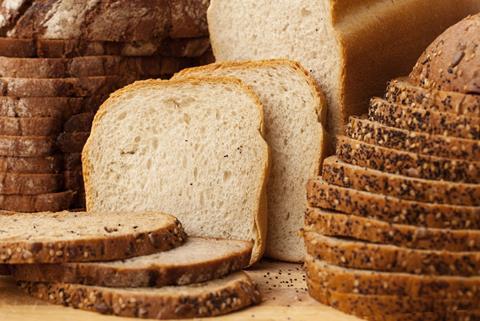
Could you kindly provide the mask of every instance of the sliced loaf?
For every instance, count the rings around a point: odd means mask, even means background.
[[[182,244],[186,237],[182,227],[175,217],[158,212],[140,212],[136,213],[128,212],[66,212],[47,212],[28,215],[13,213],[0,216],[0,259],[0,263],[18,264],[104,261],[120,259],[149,254],[171,249]]]
[[[60,173],[64,167],[64,159],[68,159],[69,166],[80,162],[78,156],[74,157],[66,157],[66,158],[59,154],[56,154],[51,156],[33,157],[0,157],[0,172],[32,174],[45,174]]]
[[[271,149],[271,158],[272,166],[267,189],[269,226],[267,240],[266,254],[272,258],[296,262],[303,261],[304,253],[303,242],[297,233],[303,225],[303,215],[306,206],[305,185],[310,177],[318,175],[323,154],[324,134],[322,123],[326,114],[326,103],[323,95],[317,88],[313,79],[299,64],[286,60],[268,60],[255,62],[238,62],[218,63],[182,71],[175,77],[196,76],[225,76],[238,78],[251,87],[259,97],[264,109],[265,116],[266,140]]]
[[[50,155],[55,154],[57,150],[56,145],[56,140],[54,136],[41,137],[33,136],[0,136],[0,156],[23,157],[33,157],[46,156]],[[0,117],[0,123],[2,118]]]
[[[312,231],[323,234],[323,235],[357,239],[375,243],[390,244],[408,248],[434,250],[442,250],[458,252],[480,251],[480,231],[476,230],[460,230],[446,229],[426,228],[407,225],[386,223],[388,222],[355,215],[349,215],[316,208],[308,208],[305,217],[305,230]]]
[[[480,162],[476,161],[453,160],[439,157],[422,155],[378,146],[369,144],[342,136],[337,137],[337,154],[338,158],[350,164],[366,167],[390,173],[403,175],[411,177],[435,180],[443,180],[455,182],[472,183],[480,183]]]
[[[184,245],[171,250],[146,256],[142,256],[120,261],[89,263],[74,263],[34,265],[30,264],[12,266],[12,272],[15,280],[85,284],[109,287],[162,287],[166,285],[182,285],[203,282],[221,277],[248,266],[251,254],[252,246],[251,242],[197,238],[189,238]]]
[[[171,28],[169,31],[169,36],[173,38],[189,38],[207,36],[208,34],[208,26],[206,13],[210,3],[210,0],[169,0],[171,16]]]
[[[0,117],[0,135],[13,136],[52,136],[56,135],[60,133],[62,129],[62,121],[60,118],[50,117],[31,117],[27,118],[19,117]]]
[[[63,191],[63,192],[29,195],[20,194],[0,195],[0,206],[1,210],[7,211],[31,213],[36,212],[42,212],[46,211],[53,212],[63,211],[69,208],[75,193],[71,191]]]
[[[57,304],[105,314],[110,314],[118,316],[157,319],[197,318],[221,315],[241,309],[251,305],[260,303],[261,296],[256,284],[243,272],[238,272],[221,279],[188,286],[180,286],[164,287],[156,289],[152,288],[142,288],[130,289],[124,288],[116,289],[82,285],[54,283],[19,282],[20,287],[30,295]]]
[[[0,195],[33,195],[57,192],[61,191],[64,186],[64,182],[63,175],[59,174],[22,174],[6,172],[0,172]]]
[[[391,245],[377,244],[361,241],[332,237],[328,237],[315,232],[304,231],[305,242],[308,254],[329,264],[353,269],[408,273],[413,274],[434,276],[443,275],[472,277],[477,276],[480,270],[480,252],[459,252],[413,249]]]
[[[239,80],[227,78],[188,78],[172,81],[148,81],[138,82],[115,93],[102,105],[94,120],[91,133],[82,154],[87,206],[88,211],[128,211],[159,210],[171,213],[181,219],[189,235],[253,241],[252,263],[257,261],[263,253],[266,240],[266,187],[269,163],[268,148],[263,136],[264,131],[263,110],[258,98],[251,89]]]

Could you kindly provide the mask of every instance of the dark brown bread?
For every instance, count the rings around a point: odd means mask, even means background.
[[[33,117],[29,118],[7,117],[0,117],[0,135],[15,136],[52,136],[56,135],[60,133],[62,129],[62,121],[60,118],[48,117]]]
[[[0,157],[0,172],[35,174],[59,173],[63,171],[64,165],[64,156],[57,154],[51,156],[33,157]],[[67,157],[69,165],[79,164],[78,155]]]
[[[316,179],[308,181],[307,192],[307,198],[310,206],[334,210],[342,212],[380,220],[391,223],[436,228],[469,229],[476,229],[480,228],[480,207],[450,205],[426,203],[413,201],[403,200],[378,194],[330,185],[321,180]]]
[[[127,317],[133,317],[155,319],[172,319],[206,317],[221,315],[261,302],[261,296],[256,284],[243,272],[238,272],[225,278],[189,286],[166,287],[157,289],[147,288],[128,289],[124,288],[116,289],[80,285],[56,283],[39,283],[19,282],[20,287],[30,295],[57,304],[105,314]]]
[[[327,182],[334,185],[381,194],[408,200],[432,203],[474,206],[480,206],[480,184],[473,184],[459,183],[437,180],[430,180],[414,178],[395,174],[391,174],[381,171],[349,164],[344,162],[334,156],[325,159],[323,163],[322,178]]]
[[[380,123],[356,117],[351,117],[349,123],[346,127],[346,135],[351,138],[379,146],[427,155],[456,159],[475,161],[480,160],[480,140],[466,139],[441,135],[433,135],[417,131],[412,131],[386,126]]]
[[[337,136],[337,154],[338,158],[347,163],[370,168],[394,174],[404,175],[411,177],[436,180],[443,180],[455,182],[474,183],[480,183],[480,162],[453,160],[439,157],[429,156],[396,150],[365,143],[342,136]]]
[[[480,231],[476,230],[459,230],[445,229],[425,228],[407,225],[393,224],[378,220],[355,215],[349,215],[316,208],[308,208],[305,217],[305,229],[309,231],[313,231],[324,235],[363,240],[374,243],[390,244],[408,248],[435,250],[443,250],[457,252],[480,251]]]
[[[201,57],[211,50],[210,44],[210,40],[208,36],[202,36],[204,37],[192,38],[187,38],[167,39],[165,40],[161,50],[161,55],[169,57],[184,57],[197,58]]]
[[[95,113],[93,112],[83,112],[85,113],[80,113],[72,116],[64,123],[63,127],[63,131],[68,133],[77,132],[90,132],[91,127]]]
[[[385,125],[412,131],[419,131],[435,135],[440,135],[471,139],[480,139],[480,118],[472,116],[458,115],[450,113],[445,113],[418,108],[413,108],[399,104],[391,103],[379,98],[373,98],[370,103],[369,116],[370,120],[379,122]]]
[[[412,107],[435,111],[444,112],[455,113],[459,115],[470,115],[480,117],[480,96],[476,95],[471,95],[448,91],[429,90],[413,84],[406,79],[396,79],[389,83],[386,93],[386,99],[393,103],[397,103]]]
[[[413,274],[463,276],[468,277],[477,276],[480,268],[480,252],[459,252],[413,249],[391,245],[377,244],[361,241],[324,236],[315,232],[305,231],[304,234],[306,250],[309,255],[326,263],[348,268],[389,272],[397,272]]]
[[[63,166],[65,170],[70,171],[77,171],[82,169],[81,154],[82,153],[65,153],[63,156]]]
[[[308,279],[331,291],[343,293],[355,293],[365,295],[378,295],[407,296],[413,298],[428,298],[432,300],[461,300],[468,298],[477,302],[480,298],[480,277],[440,276],[417,275],[412,274],[349,269],[327,264],[308,255],[305,262]]]
[[[158,212],[129,212],[125,213],[119,212],[110,213],[104,212],[45,212],[32,215],[13,213],[6,215],[0,215],[2,230],[0,230],[0,263],[15,264],[83,262],[118,260],[138,256],[151,254],[171,249],[182,244],[186,237],[181,225],[175,217]]]
[[[29,213],[49,211],[50,212],[56,212],[65,210],[70,207],[74,194],[72,191],[64,191],[64,192],[30,195],[25,195],[19,194],[13,195],[0,195],[0,210]]]
[[[0,136],[0,156],[21,157],[31,157],[48,156],[56,153],[57,151],[56,140],[54,136],[39,137],[35,136]]]
[[[9,267],[8,265],[0,264],[0,276],[8,275],[10,274]]]
[[[60,174],[19,174],[7,172],[0,172],[0,195],[34,195],[58,192],[62,191],[64,187],[64,177]]]
[[[81,153],[84,146],[91,132],[85,132],[79,131],[77,132],[65,132],[59,135],[57,141],[58,146],[61,151],[65,153]]]
[[[480,67],[480,14],[476,14],[468,17],[449,28],[436,39],[425,51],[416,64],[410,76],[413,82],[423,87],[469,94],[480,94],[480,74],[478,71]]]
[[[170,37],[175,38],[188,38],[208,36],[208,26],[206,13],[210,3],[210,0],[169,0],[171,13],[171,28],[169,32]]]
[[[68,170],[64,172],[64,174],[65,188],[71,190],[84,192],[84,186],[83,177],[81,169],[79,170]]]

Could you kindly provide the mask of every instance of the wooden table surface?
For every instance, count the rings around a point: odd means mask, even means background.
[[[245,321],[360,321],[360,319],[344,314],[326,306],[320,304],[308,296],[304,279],[304,273],[300,265],[264,261],[248,271],[247,271],[258,283],[264,299],[261,305],[245,309],[239,312],[214,318],[205,318],[200,320]],[[15,287],[13,281],[7,277],[0,277],[0,321],[107,321],[136,320],[102,315],[49,304],[29,297]]]

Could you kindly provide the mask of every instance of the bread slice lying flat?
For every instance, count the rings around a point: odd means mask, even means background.
[[[264,251],[266,228],[266,181],[269,163],[268,148],[263,136],[263,110],[257,97],[250,88],[238,80],[226,78],[191,78],[171,81],[148,81],[138,82],[115,93],[102,105],[94,120],[91,133],[82,154],[87,206],[88,211],[132,211],[155,210],[171,213],[181,221],[189,235],[254,241],[252,262],[258,260]]]
[[[82,285],[55,283],[20,282],[20,286],[30,295],[54,303],[90,311],[121,316],[154,319],[172,319],[205,317],[221,315],[261,302],[261,295],[256,285],[245,272],[238,272],[223,278],[204,283],[187,286],[177,286],[157,288],[116,288],[118,289]]]
[[[31,215],[8,213],[0,215],[0,263],[18,264],[27,263],[49,263],[99,261],[122,259],[142,255],[146,255],[173,248],[181,244],[185,240],[186,236],[178,220],[173,216],[156,212],[140,212],[136,213],[124,212],[69,212],[65,211],[56,213],[48,212],[38,213]]]
[[[252,248],[251,242],[200,238],[189,238],[184,245],[171,250],[146,256],[142,256],[120,261],[88,263],[42,264],[28,264],[11,266],[15,280],[84,284],[111,287],[161,287],[167,285],[183,285],[202,282],[218,278],[248,266]]]
[[[196,68],[186,69],[176,75],[176,78],[191,76],[225,76],[238,78],[251,86],[259,97],[264,109],[265,116],[266,138],[271,150],[272,167],[267,189],[269,226],[268,231],[266,254],[273,258],[291,261],[302,261],[305,254],[303,244],[298,232],[303,225],[303,215],[306,208],[305,185],[310,177],[318,175],[323,151],[324,140],[322,122],[326,114],[326,103],[323,96],[317,88],[314,79],[297,63],[286,60],[267,60],[255,62],[238,62],[218,63]]]

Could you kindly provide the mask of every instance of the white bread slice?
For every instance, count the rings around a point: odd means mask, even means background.
[[[272,167],[267,189],[269,226],[268,231],[266,254],[270,257],[277,259],[296,262],[303,261],[305,253],[303,242],[298,231],[303,227],[306,204],[305,187],[309,178],[319,174],[324,142],[322,122],[326,114],[326,103],[323,94],[317,89],[314,79],[297,63],[287,60],[267,60],[255,62],[236,62],[220,63],[184,70],[175,77],[196,76],[225,76],[238,78],[254,89],[264,107],[267,144],[271,147]]]
[[[478,12],[480,5],[479,0],[457,0],[453,11],[451,1],[425,0],[405,0],[401,1],[381,0],[346,1],[332,0],[241,0],[212,0],[207,13],[209,28],[213,51],[217,61],[280,58],[288,58],[298,61],[310,70],[326,94],[329,104],[329,133],[341,134],[349,115],[366,113],[369,98],[382,93],[387,81],[400,75],[408,74],[423,50],[446,28],[469,14]]]
[[[91,134],[84,148],[82,156],[87,206],[88,210],[130,211],[159,210],[170,213],[180,219],[191,236],[199,236],[254,241],[252,262],[256,261],[263,255],[266,239],[266,187],[269,164],[268,147],[263,137],[263,110],[258,98],[251,89],[239,80],[226,78],[192,78],[172,81],[148,81],[138,82],[114,93],[101,107],[94,120]]]
[[[110,287],[161,287],[167,285],[184,285],[212,280],[239,270],[248,266],[250,260],[252,247],[252,242],[201,238],[189,238],[185,244],[171,250],[119,261],[53,264],[25,264],[12,266],[12,274],[16,280],[83,284]]]

